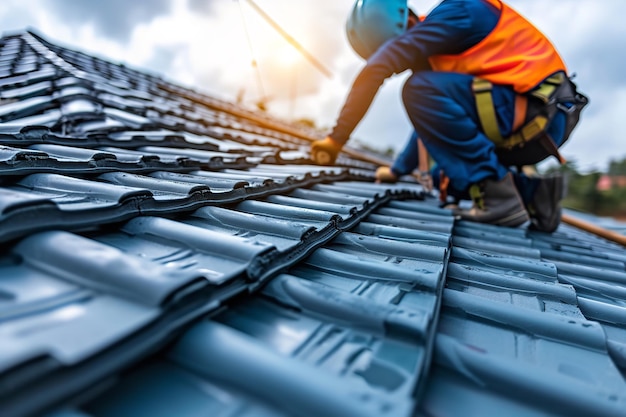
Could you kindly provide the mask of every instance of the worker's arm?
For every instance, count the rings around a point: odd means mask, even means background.
[[[402,54],[396,59],[389,59],[395,54],[377,54],[372,56],[366,65],[357,76],[354,82],[334,128],[331,134],[323,140],[314,142],[311,149],[311,156],[316,163],[324,165],[333,163],[342,147],[348,140],[353,130],[363,117],[369,108],[378,90],[385,80],[395,73],[404,71],[410,61],[410,57],[406,54]]]
[[[401,35],[385,43],[376,53],[371,56],[366,65],[356,78],[333,130],[329,136],[340,149],[348,140],[352,132],[368,110],[379,88],[388,77],[408,70],[416,71],[429,70],[428,56],[444,54],[457,54],[473,46],[487,35],[497,23],[500,13],[487,3],[464,0],[447,0],[436,7],[424,20]],[[329,163],[335,162],[332,157]]]
[[[418,166],[419,161],[418,136],[414,130],[405,146],[396,158],[391,168],[392,173],[398,177],[402,175],[409,174],[415,170]]]
[[[355,79],[349,94],[337,120],[335,127],[330,135],[334,140],[342,145],[348,140],[349,136],[368,110],[377,92],[385,80],[394,74],[400,73],[411,68],[417,68],[419,62],[422,69],[430,68],[427,60],[418,56],[409,45],[393,40],[384,45],[370,58],[365,66]]]
[[[402,52],[403,44],[395,45],[391,40],[369,59],[366,65],[357,76],[354,82],[334,128],[331,134],[323,140],[315,142],[312,146],[311,153],[312,159],[319,164],[332,164],[343,146],[348,140],[352,132],[368,110],[378,90],[385,80],[395,73],[399,73],[409,68],[412,63],[420,60],[415,58],[408,51]],[[427,61],[422,59],[422,65],[428,66]]]

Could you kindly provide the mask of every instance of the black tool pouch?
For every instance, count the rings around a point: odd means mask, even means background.
[[[497,148],[496,152],[500,160],[504,165],[515,166],[532,165],[542,161],[551,155],[556,157],[562,164],[565,160],[558,153],[558,148],[566,142],[579,121],[581,112],[588,103],[588,98],[583,94],[577,91],[577,85],[562,73],[560,83],[554,84],[556,88],[546,89],[541,86],[528,93],[528,107],[525,125],[517,132],[504,140],[506,146]],[[566,121],[563,139],[558,146],[546,131],[559,112],[565,113]],[[550,93],[545,94],[546,90]]]

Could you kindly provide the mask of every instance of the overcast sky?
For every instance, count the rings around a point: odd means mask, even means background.
[[[0,11],[0,26],[5,34],[30,28],[52,42],[156,74],[166,79],[229,101],[241,100],[244,105],[252,107],[263,97],[271,114],[287,119],[311,118],[321,127],[332,127],[353,79],[364,63],[350,48],[345,35],[344,24],[354,0],[254,0],[258,5],[332,73],[332,77],[326,76],[297,52],[243,0],[117,0],[95,1],[61,0],[2,0]],[[626,10],[626,1],[619,0],[510,0],[509,4],[533,21],[557,46],[581,90],[590,97],[591,104],[584,111],[581,123],[562,150],[565,158],[576,161],[582,170],[605,169],[611,159],[626,158],[626,26],[623,21]],[[370,110],[355,132],[353,138],[380,148],[401,149],[411,130],[400,99],[401,85],[408,74],[402,74],[385,82]],[[426,14],[439,0],[413,0],[408,2],[419,14]]]

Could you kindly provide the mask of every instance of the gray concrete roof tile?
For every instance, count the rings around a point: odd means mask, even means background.
[[[320,132],[306,131],[127,67],[52,44],[32,32],[6,35],[0,42],[0,175],[0,239],[7,250],[0,260],[0,339],[7,347],[0,355],[0,415],[159,415],[175,407],[177,415],[212,412],[236,416],[335,415],[343,416],[621,415],[625,406],[626,326],[622,317],[626,298],[626,255],[623,248],[565,225],[550,234],[458,221],[416,182],[374,184],[375,163],[342,152],[335,167],[314,167],[307,158],[310,138]]]
[[[164,360],[140,368],[88,405],[89,414],[50,415],[46,417],[86,417],[90,415],[103,417],[138,416],[169,417],[175,415],[226,415],[234,417],[287,417],[287,414],[279,412],[268,404],[261,403],[256,399],[225,385],[219,381],[209,381],[190,371],[175,365],[169,361]],[[153,381],[160,381],[157,385]]]

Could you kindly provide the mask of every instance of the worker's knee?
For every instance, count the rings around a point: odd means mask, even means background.
[[[435,87],[431,81],[435,73],[428,71],[423,71],[415,73],[406,80],[402,90],[402,96],[403,102],[406,108],[409,108],[420,102],[429,100],[429,98],[433,96],[436,91]]]
[[[463,113],[471,112],[474,105],[474,99],[471,87],[471,83],[473,78],[471,75],[445,72],[429,71],[421,71],[415,73],[408,78],[403,87],[402,94],[403,103],[409,114],[414,113],[417,115],[429,110],[434,110],[443,115],[456,114],[459,110],[454,109],[457,107],[462,108]]]
[[[409,116],[416,130],[423,130],[424,124],[432,129],[432,124],[439,124],[439,128],[445,130],[453,130],[457,133],[448,132],[449,135],[473,135],[477,127],[477,118],[475,100],[472,88],[473,75],[448,72],[425,71],[415,73],[406,80],[402,93],[403,102]],[[449,124],[452,119],[455,123]],[[419,132],[423,136],[425,132]]]

